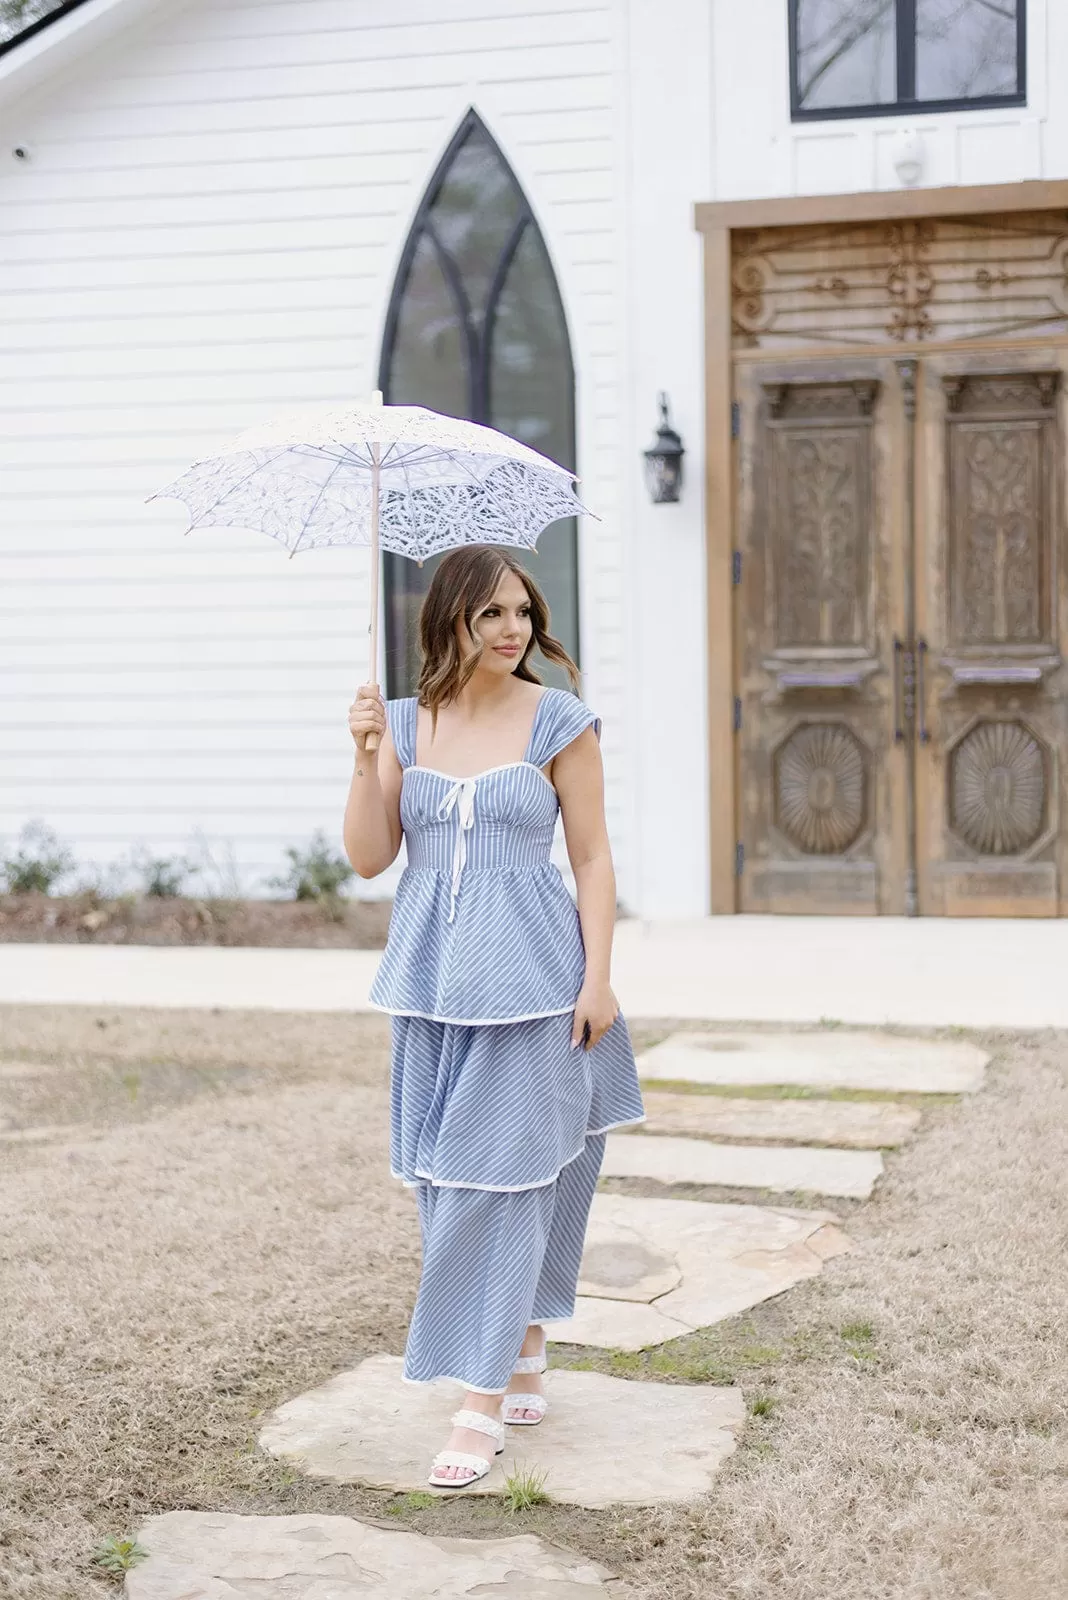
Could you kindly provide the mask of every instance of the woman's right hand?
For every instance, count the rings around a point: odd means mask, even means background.
[[[376,734],[379,746],[387,725],[385,705],[377,685],[370,684],[359,686],[354,701],[349,709],[349,728],[357,748],[361,754],[368,753],[366,741],[369,735]]]

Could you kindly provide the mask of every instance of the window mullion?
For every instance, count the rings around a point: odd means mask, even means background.
[[[917,5],[916,0],[897,0],[896,13],[896,45],[897,101],[901,103],[916,102],[916,55]]]

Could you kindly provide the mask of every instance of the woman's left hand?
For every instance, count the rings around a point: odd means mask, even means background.
[[[583,985],[576,1002],[572,1035],[572,1048],[585,1044],[586,1049],[592,1049],[609,1030],[619,1014],[618,1002],[610,986],[606,983],[588,982]]]

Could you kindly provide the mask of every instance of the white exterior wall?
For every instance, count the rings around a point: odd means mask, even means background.
[[[626,745],[627,635],[624,618],[628,488],[619,461],[631,442],[622,406],[626,354],[622,262],[621,11],[613,0],[470,0],[444,8],[433,0],[268,0],[189,3],[144,15],[131,4],[125,30],[80,59],[70,25],[117,6],[94,2],[66,21],[62,76],[51,80],[39,55],[32,93],[0,105],[0,199],[4,220],[0,409],[5,446],[0,533],[0,840],[33,816],[52,824],[84,862],[104,863],[142,842],[162,856],[185,852],[197,827],[220,860],[232,849],[247,888],[283,867],[282,849],[321,826],[336,840],[352,762],[344,713],[366,664],[366,551],[312,551],[293,559],[263,536],[210,529],[182,539],[183,511],[174,501],[143,505],[146,495],[244,427],[296,403],[345,401],[374,387],[385,311],[404,238],[427,181],[464,112],[474,104],[501,145],[535,209],[560,280],[577,368],[579,462],[585,500],[602,517],[581,530],[582,616],[586,695],[604,717],[609,819],[625,898],[635,883]],[[18,144],[31,154],[22,164],[7,155]]]

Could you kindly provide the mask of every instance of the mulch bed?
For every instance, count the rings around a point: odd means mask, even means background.
[[[110,900],[90,892],[72,896],[51,896],[40,893],[0,895],[0,942],[226,946],[292,948],[383,948],[391,909],[391,901],[342,901],[331,904],[311,901],[236,900],[213,898],[126,896]]]

